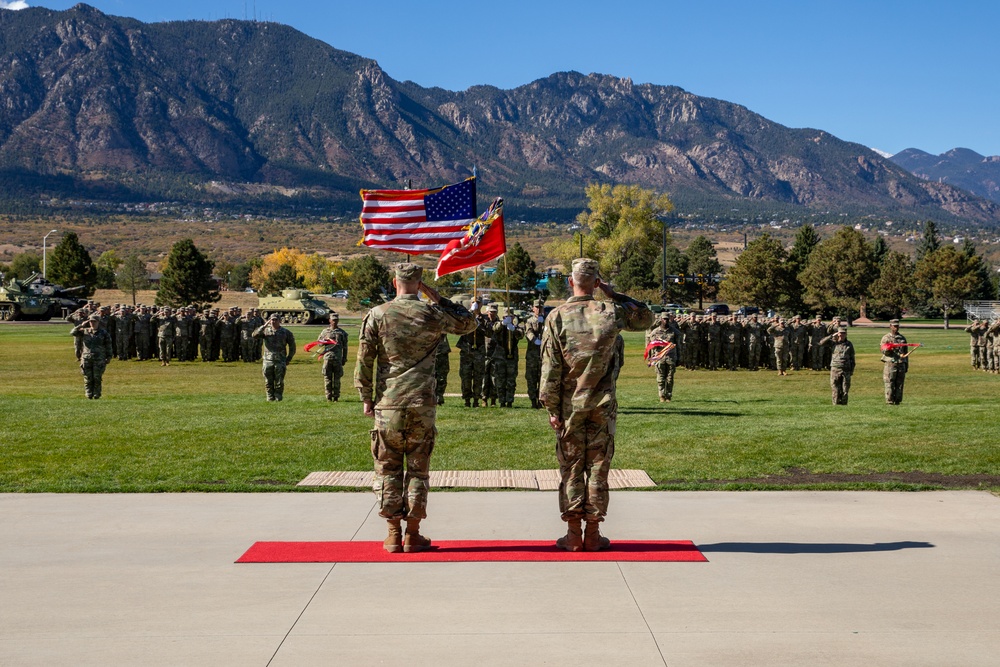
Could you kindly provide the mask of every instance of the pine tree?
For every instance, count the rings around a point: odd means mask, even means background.
[[[785,251],[780,242],[765,233],[759,238],[749,243],[746,250],[742,252],[720,286],[720,298],[730,302],[745,305],[756,305],[766,311],[779,305],[788,293],[791,280]]]
[[[534,290],[540,278],[534,261],[519,243],[515,243],[498,263],[497,270],[492,277],[492,283],[494,287],[502,289],[523,290]]]
[[[130,295],[134,306],[136,302],[136,294],[139,290],[148,289],[149,285],[148,273],[144,262],[137,255],[133,254],[127,257],[120,265],[115,277],[118,288],[123,292]]]
[[[805,269],[798,276],[805,290],[804,301],[817,308],[836,307],[850,313],[859,308],[869,289],[878,274],[872,249],[861,233],[850,227],[842,227],[834,236],[820,243],[811,254]]]
[[[923,237],[916,247],[916,261],[919,263],[925,256],[938,250],[941,246],[936,224],[932,221],[927,221],[925,225]]]
[[[83,290],[78,290],[79,296],[89,296],[93,294],[97,280],[97,271],[87,250],[82,246],[75,232],[68,232],[48,256],[46,260],[46,265],[47,278],[53,283],[62,285],[67,288],[71,287],[84,286]]]
[[[172,248],[162,275],[155,303],[159,305],[178,307],[184,305],[192,305],[216,302],[221,298],[215,281],[212,277],[213,265],[196,247],[191,239],[184,239],[174,244]]]

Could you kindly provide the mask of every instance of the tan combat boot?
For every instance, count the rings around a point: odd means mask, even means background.
[[[583,550],[584,544],[580,519],[567,521],[567,534],[563,537],[556,539],[556,546],[561,549],[572,552],[578,552]]]
[[[600,534],[599,527],[601,522],[593,521],[587,521],[583,542],[583,549],[589,552],[593,552],[603,550],[610,548],[610,540]]]
[[[419,530],[420,519],[407,519],[407,525],[403,542],[403,551],[406,553],[413,553],[425,551],[431,547],[431,540],[420,535]]]
[[[385,540],[383,545],[385,550],[390,553],[399,553],[403,548],[402,544],[401,519],[387,519],[388,529],[388,535]]]

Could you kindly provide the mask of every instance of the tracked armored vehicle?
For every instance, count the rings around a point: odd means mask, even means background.
[[[330,310],[326,304],[314,298],[309,291],[301,289],[284,289],[280,296],[260,296],[258,306],[262,316],[266,320],[273,314],[278,313],[286,323],[296,323],[300,324],[323,323],[329,314]]]
[[[0,280],[0,320],[31,320],[46,321],[54,317],[59,317],[80,307],[86,301],[75,297],[72,293],[85,287],[83,286],[65,289],[60,286],[49,283],[38,273],[34,273],[25,280],[12,279],[5,283]]]

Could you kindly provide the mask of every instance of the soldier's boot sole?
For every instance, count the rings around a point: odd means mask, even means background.
[[[419,526],[420,520],[408,519],[406,531],[403,540],[403,551],[406,553],[415,553],[428,550],[431,546],[431,540],[419,534]]]
[[[583,550],[584,544],[580,519],[567,522],[567,534],[561,537],[556,540],[556,546],[563,550],[571,552],[579,552]]]
[[[599,529],[599,522],[587,522],[583,542],[584,551],[593,552],[609,549],[611,544],[609,539],[601,535]]]
[[[387,520],[388,528],[388,534],[383,544],[384,550],[390,553],[400,553],[403,549],[402,539],[401,520]]]

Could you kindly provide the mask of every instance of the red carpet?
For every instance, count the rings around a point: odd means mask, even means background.
[[[236,563],[308,563],[331,562],[371,563],[380,562],[448,562],[471,561],[556,561],[560,562],[591,561],[707,562],[707,560],[691,541],[638,541],[612,540],[612,549],[600,552],[566,552],[556,548],[553,541],[436,541],[430,550],[420,553],[408,554],[404,553],[390,554],[383,550],[382,541],[332,542],[257,542],[238,559]]]

